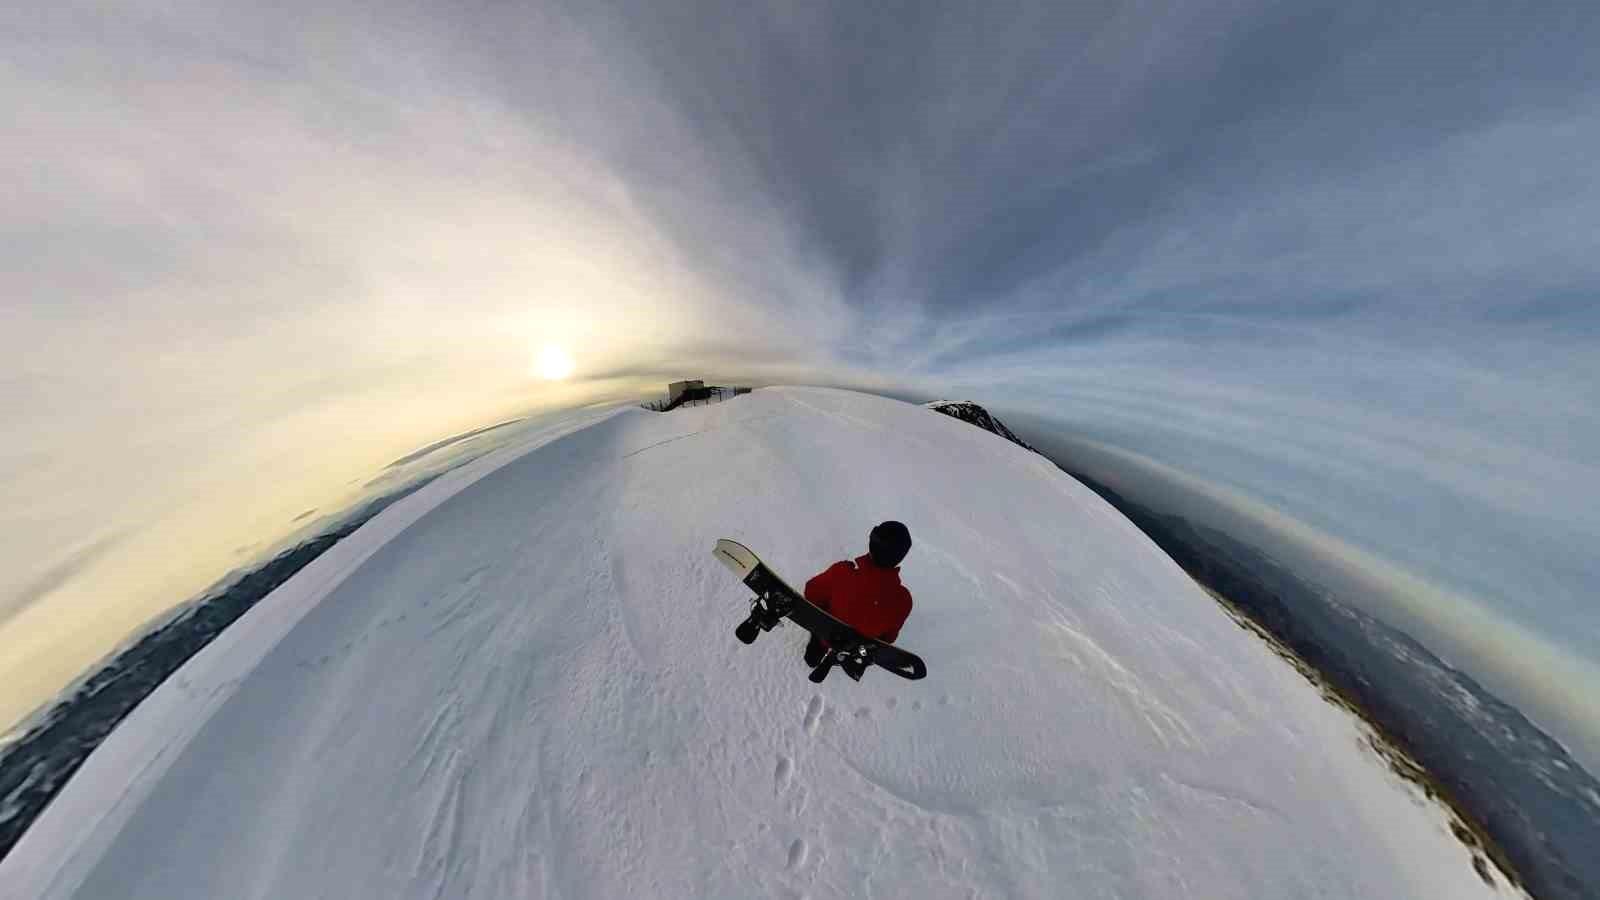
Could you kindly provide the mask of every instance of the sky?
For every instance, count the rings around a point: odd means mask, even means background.
[[[1068,432],[1241,496],[1418,579],[1440,596],[1427,609],[1472,608],[1480,658],[1537,659],[1530,679],[1600,668],[1600,569],[1591,550],[1600,531],[1600,8],[1584,2],[849,3],[135,3],[21,3],[0,8],[0,193],[0,679],[0,721],[15,721],[149,617],[197,592],[313,508],[335,509],[392,460],[457,432],[582,404],[639,398],[678,376],[954,394],[1043,417]],[[570,379],[540,378],[548,346],[572,355]],[[1569,736],[1600,725],[1574,706],[1551,728]]]

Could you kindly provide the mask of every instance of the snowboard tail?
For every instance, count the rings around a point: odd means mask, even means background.
[[[869,665],[876,665],[910,681],[926,677],[926,668],[921,658],[892,644],[865,637],[848,625],[807,601],[803,596],[763,563],[755,553],[736,541],[721,539],[717,543],[712,554],[733,572],[756,596],[749,616],[735,628],[736,637],[745,644],[753,643],[761,633],[771,630],[787,618],[827,643],[828,651],[811,673],[811,681],[821,682],[836,665],[857,681]]]

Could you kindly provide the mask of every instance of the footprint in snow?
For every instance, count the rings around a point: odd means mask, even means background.
[[[774,773],[775,785],[775,793],[780,794],[788,786],[793,774],[793,764],[791,758],[780,756]]]
[[[809,848],[804,840],[797,838],[791,843],[788,853],[788,869],[795,870],[803,866],[808,856]]]
[[[810,735],[815,735],[817,728],[825,707],[824,702],[820,695],[816,695],[811,700],[808,705],[804,721],[804,729]]]

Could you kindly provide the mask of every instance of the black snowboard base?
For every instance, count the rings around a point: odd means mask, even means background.
[[[809,602],[767,567],[753,552],[738,542],[724,539],[717,542],[714,555],[732,570],[755,595],[749,616],[735,628],[735,635],[742,643],[751,644],[764,632],[772,630],[785,620],[798,624],[827,645],[827,651],[808,677],[814,682],[821,683],[836,665],[853,679],[859,681],[868,666],[876,665],[910,681],[926,677],[926,666],[919,657],[894,645],[868,638]]]
[[[890,647],[857,635],[854,643],[844,642],[835,645],[830,641],[816,663],[812,664],[809,656],[807,662],[813,666],[808,678],[815,683],[821,683],[836,665],[854,680],[859,681],[869,665],[876,661],[871,644]],[[782,597],[768,595],[757,598],[753,603],[751,614],[735,628],[736,637],[744,644],[752,644],[762,632],[770,630],[780,624],[783,619],[791,617],[792,610]],[[909,676],[897,671],[903,678]]]

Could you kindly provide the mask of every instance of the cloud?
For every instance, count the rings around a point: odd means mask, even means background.
[[[1548,345],[1516,365],[1474,365],[1472,344],[1457,341],[1441,353],[1281,328],[1227,338],[1150,334],[1097,344],[1081,360],[1051,359],[1049,351],[967,370],[966,392],[1052,418],[1085,436],[1122,447],[1256,499],[1362,549],[1400,563],[1444,587],[1470,594],[1566,651],[1591,657],[1600,635],[1600,618],[1588,600],[1600,578],[1591,550],[1600,534],[1595,496],[1600,480],[1593,449],[1600,441],[1600,423],[1590,402],[1586,350]]]
[[[0,608],[0,622],[29,605],[39,600],[93,564],[114,548],[121,538],[121,534],[111,534],[89,541],[32,576],[30,580],[17,589],[13,598],[4,606]]]
[[[1368,552],[1317,529],[1247,495],[1126,450],[1054,433],[1048,423],[1029,421],[1042,445],[1138,501],[1215,526],[1251,543],[1345,602],[1355,604],[1404,630],[1454,666],[1467,671],[1563,743],[1591,772],[1600,767],[1600,662],[1577,655],[1525,626],[1523,617],[1507,617],[1472,595],[1442,589],[1437,582],[1421,579],[1377,553]]]

